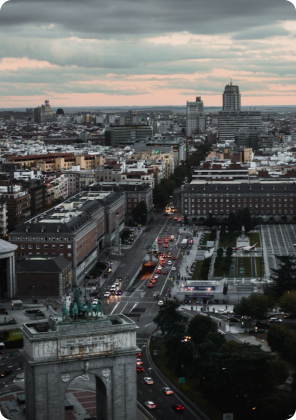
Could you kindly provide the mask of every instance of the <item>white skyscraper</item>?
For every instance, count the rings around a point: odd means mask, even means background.
[[[223,95],[223,112],[239,112],[241,109],[241,96],[239,92],[239,88],[238,86],[232,85],[232,81],[231,80],[229,84],[225,86],[225,89]]]
[[[205,128],[205,117],[203,107],[203,102],[200,97],[196,97],[196,101],[194,102],[188,102],[187,100],[186,113],[186,135],[189,136],[193,135],[198,134],[204,130]]]

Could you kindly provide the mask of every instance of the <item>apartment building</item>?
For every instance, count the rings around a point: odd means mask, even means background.
[[[295,182],[268,180],[259,180],[251,182],[242,181],[222,182],[211,182],[201,181],[187,185],[181,193],[181,204],[182,212],[191,220],[195,218],[206,217],[210,213],[215,216],[226,217],[232,212],[236,212],[246,207],[250,209],[251,214],[255,216],[280,218],[282,216],[287,216],[291,217],[296,214],[296,186]]]
[[[54,257],[60,255],[72,262],[72,277],[74,285],[79,285],[88,271],[94,266],[97,260],[98,251],[103,250],[105,246],[111,246],[115,236],[115,223],[116,215],[119,216],[120,229],[124,228],[125,208],[125,196],[121,193],[110,191],[93,191],[89,190],[77,194],[51,209],[19,225],[9,235],[10,242],[18,245],[17,256],[22,258],[27,256]]]

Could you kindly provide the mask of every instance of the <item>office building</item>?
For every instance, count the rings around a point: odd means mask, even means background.
[[[239,112],[241,109],[241,97],[238,86],[232,85],[231,81],[229,84],[225,86],[225,89],[223,95],[223,112]]]
[[[200,97],[196,97],[196,101],[195,102],[191,102],[187,101],[186,110],[186,135],[189,136],[195,135],[200,133],[204,131],[205,129],[205,118],[203,106],[203,102]]]
[[[234,141],[236,133],[240,130],[246,130],[251,128],[256,128],[256,130],[263,131],[262,121],[262,117],[261,112],[257,111],[242,111],[240,112],[219,112],[218,117],[218,131],[219,141],[223,141],[228,140]]]

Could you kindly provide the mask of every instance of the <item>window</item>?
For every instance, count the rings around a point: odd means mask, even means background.
[[[32,249],[32,244],[29,244],[28,247],[30,249]]]
[[[68,244],[67,247],[69,249],[71,249],[72,246]]]
[[[40,249],[40,244],[36,244],[36,249]]]
[[[65,246],[61,244],[60,247],[60,249],[63,249],[64,247]]]
[[[70,253],[67,254],[69,258],[70,257],[73,255]]]
[[[23,244],[21,244],[21,249],[25,249],[25,245]]]
[[[47,249],[48,247],[47,243],[45,246],[44,244],[44,249]]]

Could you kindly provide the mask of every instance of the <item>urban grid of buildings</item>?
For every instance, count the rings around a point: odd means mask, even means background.
[[[39,107],[22,112],[4,111],[0,113],[0,236],[17,246],[17,296],[27,296],[31,293],[26,287],[29,278],[40,273],[40,261],[50,261],[47,272],[55,279],[48,290],[35,290],[36,295],[48,295],[65,296],[73,285],[80,285],[85,275],[96,263],[100,251],[114,247],[116,235],[133,222],[133,209],[143,201],[147,207],[147,222],[151,219],[153,212],[153,188],[174,173],[175,169],[204,142],[212,144],[212,149],[199,167],[192,168],[192,181],[181,190],[181,210],[192,224],[209,214],[224,217],[245,207],[249,208],[252,214],[266,218],[289,218],[296,215],[296,115],[292,113],[280,114],[272,110],[262,113],[255,109],[242,109],[240,89],[231,82],[225,87],[222,97],[222,110],[207,112],[201,97],[197,96],[195,101],[187,101],[183,112],[159,111],[132,111],[117,113],[65,113],[63,109],[52,110],[48,100]]]

